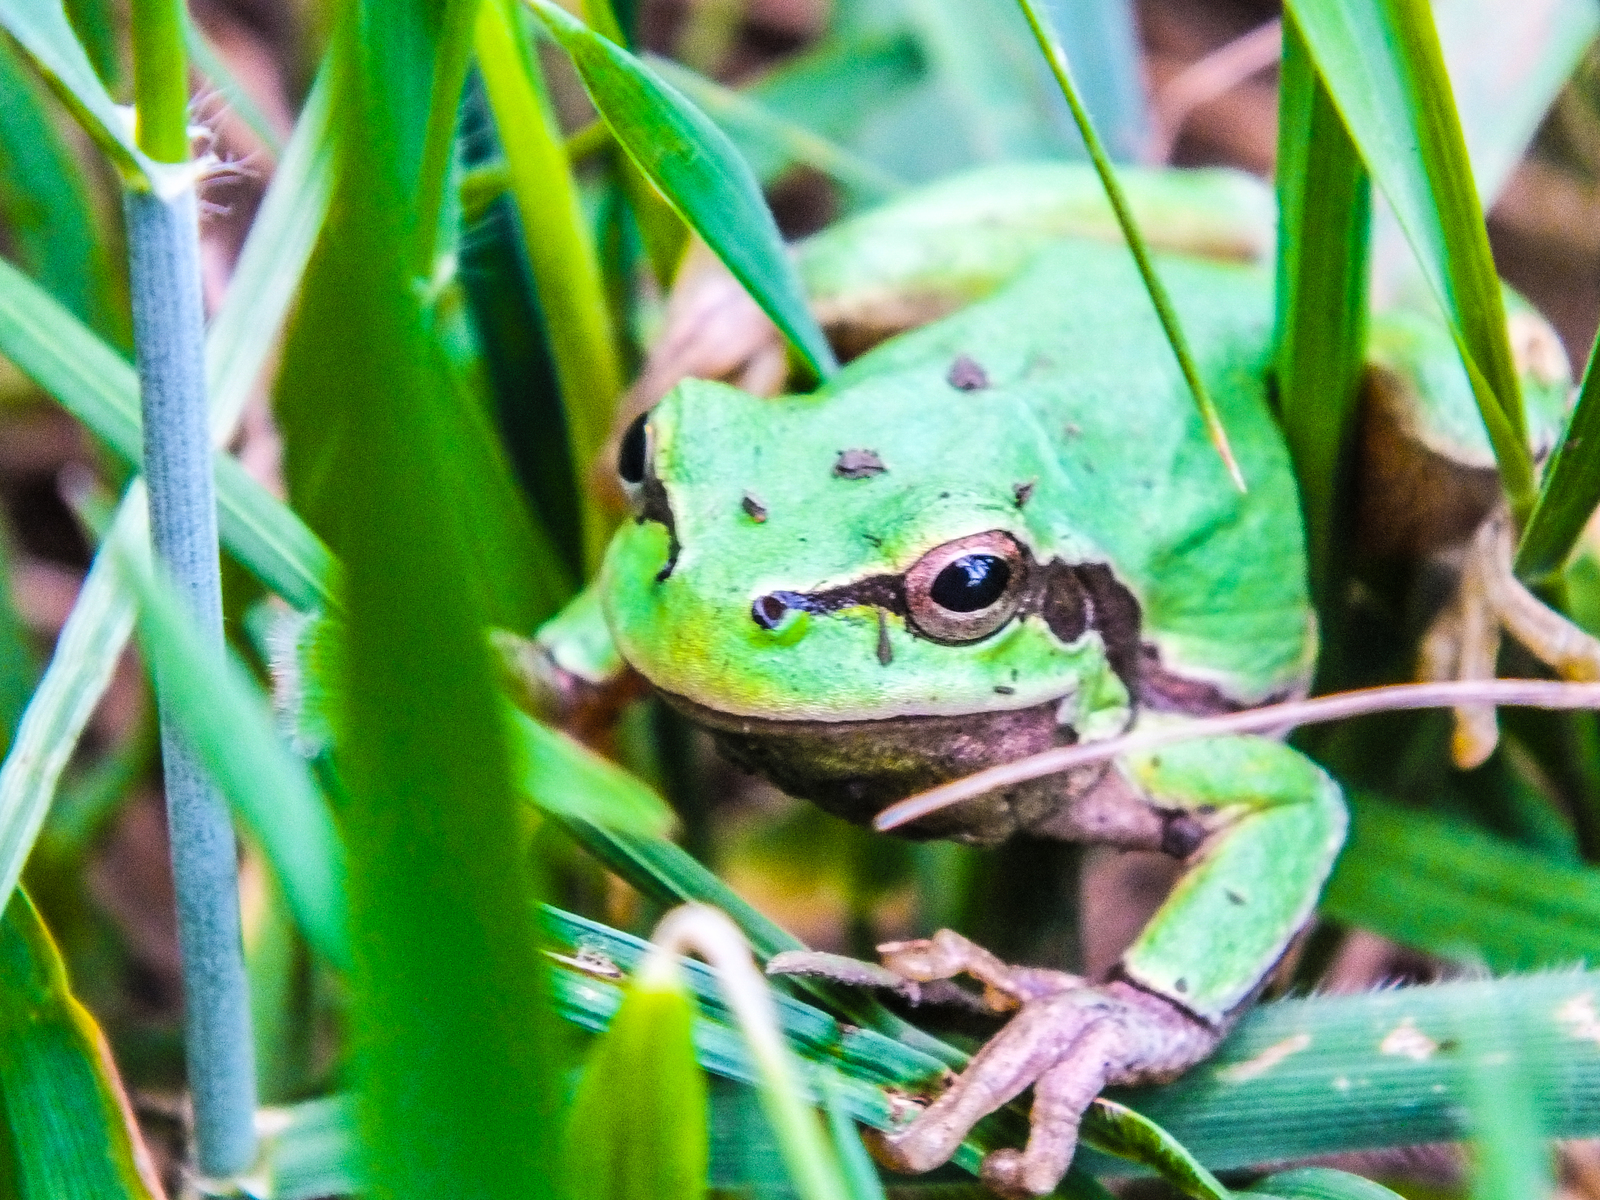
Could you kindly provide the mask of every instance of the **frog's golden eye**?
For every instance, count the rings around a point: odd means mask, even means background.
[[[959,643],[980,640],[1002,627],[1016,611],[1027,575],[1024,551],[1011,536],[998,530],[957,539],[929,551],[905,575],[905,592],[909,617],[919,632],[937,641]]]
[[[647,423],[649,415],[649,410],[636,416],[629,425],[620,442],[617,467],[619,475],[625,484],[637,485],[642,483],[646,474],[648,441],[647,434]]]

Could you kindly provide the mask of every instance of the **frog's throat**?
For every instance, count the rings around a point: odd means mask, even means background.
[[[929,787],[1017,757],[1077,741],[1076,731],[1058,723],[1059,699],[1025,708],[951,716],[934,715],[839,721],[758,718],[723,714],[683,697],[662,692],[668,703],[711,732],[722,755],[739,767],[763,775],[788,794],[805,799],[840,817],[863,825],[890,804]],[[944,838],[986,844],[998,842],[1049,817],[1067,798],[1093,787],[1106,768],[1101,764],[1067,776],[1035,781],[977,798],[895,832],[915,839]]]

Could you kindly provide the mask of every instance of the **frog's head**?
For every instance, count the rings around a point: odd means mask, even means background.
[[[887,804],[946,779],[1058,744],[1110,735],[1126,726],[1138,653],[1139,606],[1090,548],[1065,546],[1030,520],[1037,473],[1020,473],[1016,413],[1006,423],[938,376],[926,381],[898,375],[874,385],[810,397],[759,400],[718,384],[686,381],[629,429],[617,463],[635,509],[609,548],[601,579],[603,603],[620,653],[675,705],[714,732],[725,755],[853,821],[866,821]],[[1044,817],[1061,799],[1058,780],[985,797],[912,833],[993,842]]]

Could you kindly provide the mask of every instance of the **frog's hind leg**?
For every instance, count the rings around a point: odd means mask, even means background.
[[[1502,629],[1565,679],[1583,682],[1600,681],[1600,641],[1540,601],[1516,577],[1512,568],[1513,544],[1509,519],[1503,510],[1491,515],[1480,527],[1467,548],[1458,591],[1430,627],[1424,639],[1419,673],[1426,679],[1493,679]],[[1481,765],[1493,751],[1498,741],[1498,726],[1493,705],[1466,705],[1455,708],[1454,760],[1463,770]]]
[[[994,993],[1018,1005],[1016,1015],[975,1057],[960,1077],[906,1128],[874,1137],[874,1153],[892,1169],[919,1173],[948,1160],[975,1122],[1033,1086],[1032,1125],[1026,1148],[991,1152],[983,1166],[983,1181],[1006,1196],[1044,1195],[1056,1185],[1071,1161],[1083,1112],[1104,1086],[1169,1079],[1205,1057],[1259,988],[1310,914],[1344,835],[1345,815],[1337,785],[1313,763],[1279,742],[1256,738],[1224,738],[1184,743],[1118,763],[1136,802],[1158,811],[1190,813],[1205,834],[1171,895],[1125,955],[1112,981],[1095,987],[1068,975],[1006,967],[977,947],[948,931],[924,942],[888,946],[884,962],[921,980],[970,973]]]

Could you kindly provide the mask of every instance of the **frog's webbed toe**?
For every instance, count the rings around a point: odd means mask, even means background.
[[[1419,674],[1426,679],[1492,680],[1502,632],[1510,635],[1564,679],[1586,682],[1600,680],[1600,642],[1539,600],[1514,576],[1513,541],[1508,517],[1502,509],[1484,521],[1466,550],[1458,590],[1428,629],[1421,648]],[[1493,705],[1466,705],[1455,708],[1454,759],[1463,770],[1478,766],[1491,755],[1498,741],[1498,726]]]
[[[979,1051],[962,1075],[904,1130],[871,1135],[872,1152],[887,1168],[910,1173],[926,1171],[948,1160],[978,1120],[1034,1087],[1030,1135],[1025,1149],[993,1151],[983,1162],[982,1181],[1001,1195],[1023,1197],[1048,1194],[1059,1182],[1073,1158],[1083,1113],[1106,1085],[1169,1078],[1208,1055],[1220,1033],[1174,1004],[1126,983],[1116,982],[1100,987],[1073,986],[1024,1001],[1008,1025]]]

